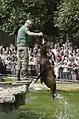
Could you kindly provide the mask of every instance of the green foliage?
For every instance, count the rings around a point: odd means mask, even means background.
[[[72,33],[77,31],[79,27],[79,0],[60,0],[62,1],[58,4],[57,9],[56,13],[55,11],[55,16],[54,20],[55,24],[56,27],[60,28],[60,30],[69,32],[73,32]]]
[[[22,24],[23,24],[23,23],[26,19],[30,19],[29,18],[33,20],[35,24],[35,28],[39,30],[40,28],[43,32],[44,30],[45,32],[46,28],[43,28],[49,26],[49,29],[47,29],[47,32],[49,31],[50,28],[50,31],[53,26],[53,12],[55,9],[56,4],[55,0],[41,0],[43,1],[39,0],[1,0],[0,3],[1,1],[0,6],[0,21],[1,19],[0,25],[0,29],[4,31],[8,31],[10,33],[14,31],[17,27],[18,26]],[[48,24],[49,22],[50,26]]]

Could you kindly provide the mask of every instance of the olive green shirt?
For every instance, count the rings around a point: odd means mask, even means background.
[[[24,24],[18,31],[17,39],[16,44],[17,42],[17,47],[23,47],[27,45],[29,40],[29,38],[27,32],[29,30]]]

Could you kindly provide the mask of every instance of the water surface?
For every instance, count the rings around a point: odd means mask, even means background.
[[[79,119],[79,92],[61,92],[63,91],[58,92],[58,95],[56,99],[54,100],[52,100],[52,97],[50,91],[46,90],[30,90],[30,91],[26,96],[26,105],[20,107],[20,119]]]

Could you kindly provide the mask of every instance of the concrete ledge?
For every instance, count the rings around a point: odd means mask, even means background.
[[[10,81],[8,82],[0,82],[0,87],[5,86],[6,87],[7,86],[11,86],[12,84],[12,82]]]
[[[0,82],[0,112],[8,112],[8,113],[12,111],[13,110],[17,109],[20,105],[24,105],[25,103],[25,95],[27,94],[28,90],[28,88],[32,80],[28,80],[30,81],[23,81],[9,82]]]
[[[79,91],[79,84],[75,83],[57,83],[57,90],[64,91]]]
[[[14,85],[25,85],[29,86],[31,83],[33,79],[34,78],[29,78],[28,80],[16,81],[11,84]]]
[[[15,102],[15,96],[9,94],[8,93],[4,93],[4,90],[3,93],[0,93],[0,104],[3,104],[3,103],[14,103]],[[3,93],[4,93],[4,94]]]
[[[66,84],[72,84],[76,83],[79,84],[79,80],[60,80],[55,82],[58,82],[56,83],[63,84],[61,83]]]
[[[74,82],[76,83],[72,82],[62,82],[56,81],[56,89],[62,91],[79,91],[79,83],[78,83]],[[51,90],[43,83],[42,85],[39,81],[38,83],[31,83],[30,87],[28,87],[32,90]]]
[[[26,92],[27,87],[26,89],[27,86],[25,85],[21,85],[23,84],[19,85],[13,86],[7,89],[10,94],[15,95],[23,93],[27,93]]]

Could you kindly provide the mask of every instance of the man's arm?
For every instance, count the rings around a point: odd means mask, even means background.
[[[27,30],[27,34],[30,36],[43,36],[43,33],[42,32],[36,33],[28,31]]]

